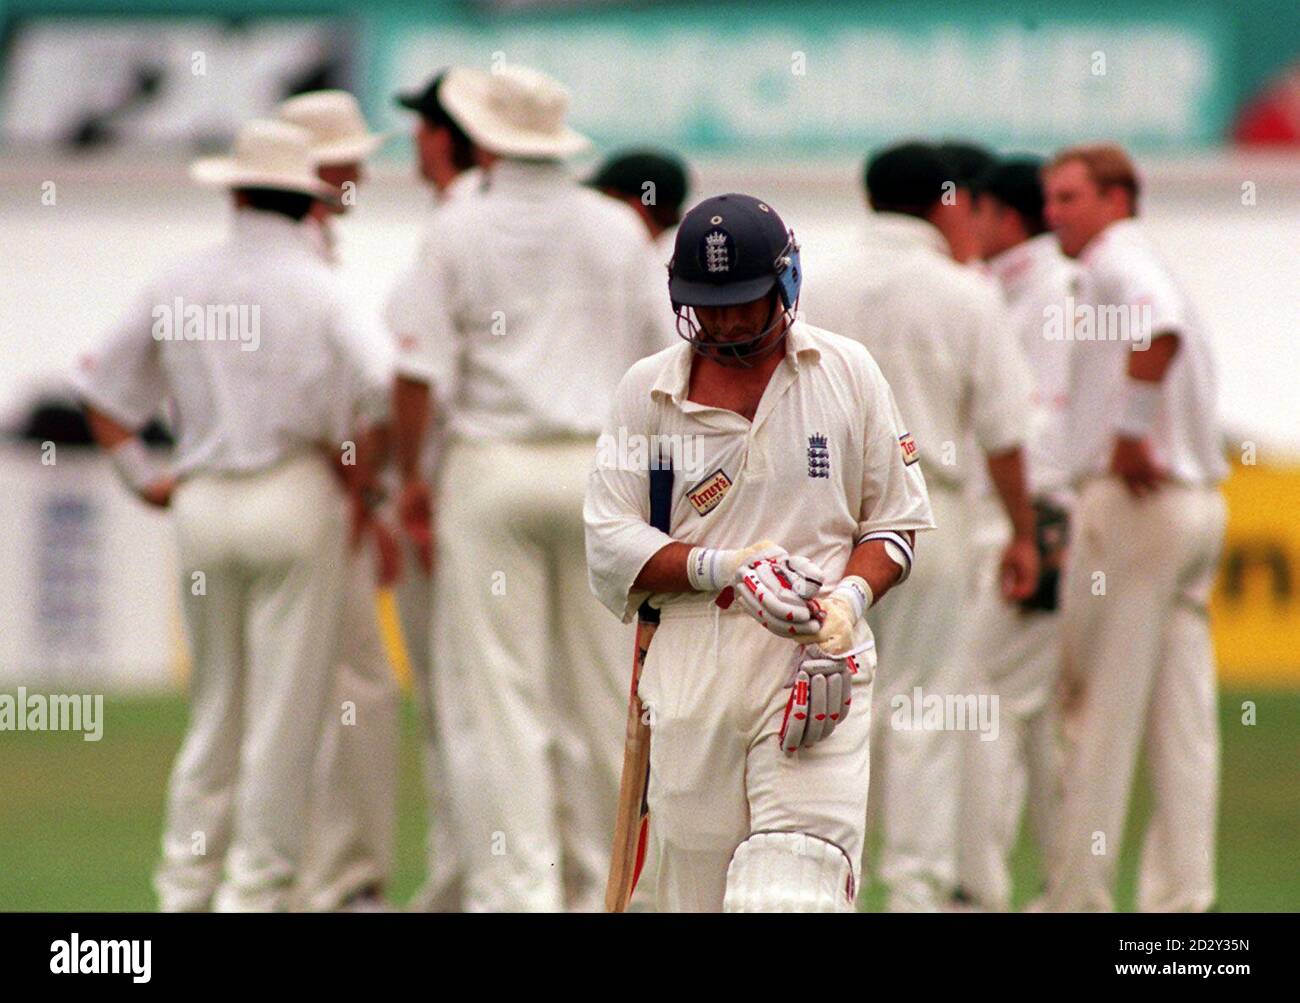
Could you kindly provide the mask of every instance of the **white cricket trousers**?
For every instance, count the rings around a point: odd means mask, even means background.
[[[366,539],[347,555],[347,580],[341,604],[341,628],[335,662],[334,692],[325,709],[310,802],[308,842],[300,876],[301,906],[313,911],[335,911],[360,894],[383,892],[392,874],[397,804],[397,768],[399,737],[399,691],[380,631],[376,604],[377,582],[375,556]]]
[[[1206,608],[1221,548],[1227,508],[1217,487],[1166,485],[1153,496],[1136,501],[1116,478],[1090,480],[1082,489],[1075,517],[1064,594],[1065,680],[1068,688],[1065,781],[1058,859],[1046,906],[1057,911],[1111,911],[1124,823],[1139,749],[1146,754],[1154,804],[1141,853],[1137,898],[1139,911],[1205,911],[1215,900],[1215,847],[1219,760],[1216,671]]]
[[[434,675],[435,711],[453,769],[449,778],[466,867],[465,908],[471,911],[600,911],[613,838],[634,632],[600,605],[588,588],[582,506],[595,441],[569,439],[540,443],[452,442],[445,457],[440,479],[432,643],[439,643],[439,671]],[[473,773],[454,769],[457,755],[473,755]]]
[[[888,888],[888,910],[895,912],[935,911],[954,893],[956,877],[958,800],[960,787],[962,733],[938,727],[912,727],[922,717],[912,708],[916,700],[962,694],[968,689],[968,660],[964,648],[971,549],[967,535],[966,503],[960,492],[937,483],[928,489],[936,529],[917,534],[915,561],[908,580],[891,590],[867,615],[876,639],[879,670],[873,700],[871,815],[881,834],[879,878]]]
[[[1061,618],[1059,612],[1026,612],[1000,595],[999,570],[1001,555],[1010,537],[1010,525],[996,498],[982,498],[974,505],[972,609],[967,640],[973,691],[997,699],[998,731],[992,736],[970,733],[962,736],[963,767],[959,822],[958,886],[981,908],[993,911],[1010,910],[1012,890],[1009,866],[1025,806],[1046,868],[1050,868],[1051,841],[1059,811],[1061,758],[1056,704],[1061,662]]]
[[[178,486],[172,504],[178,537],[184,616],[192,654],[190,725],[173,768],[168,791],[162,859],[154,882],[163,911],[263,911],[287,909],[307,836],[307,797],[326,703],[331,698],[341,593],[345,570],[346,520],[344,496],[324,457],[304,454],[263,472],[237,476],[195,475]]]
[[[650,833],[658,853],[657,909],[662,912],[722,912],[731,855],[751,834],[771,831],[808,833],[841,848],[852,866],[856,890],[866,818],[873,650],[858,656],[863,670],[853,679],[851,711],[829,738],[789,756],[780,750],[779,735],[790,691],[785,688],[799,646],[767,631],[734,603],[724,612],[711,602],[695,601],[665,607],[643,670],[638,691],[651,726]]]
[[[440,670],[434,663],[435,645],[430,645],[432,583],[419,564],[415,548],[403,537],[403,575],[394,592],[412,676],[412,686],[422,726],[421,739],[422,776],[426,800],[425,879],[411,900],[410,908],[424,912],[460,912],[462,907],[463,871],[453,806],[450,778],[453,768],[468,777],[473,774],[475,748],[462,719],[458,727],[460,739],[455,750],[445,748],[434,709],[433,674]],[[454,768],[449,762],[451,752],[458,753]]]

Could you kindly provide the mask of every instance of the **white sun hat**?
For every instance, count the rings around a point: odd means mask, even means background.
[[[190,176],[199,183],[207,186],[231,188],[262,188],[306,194],[325,201],[338,202],[341,190],[320,180],[316,171],[317,163],[311,151],[311,136],[304,128],[281,121],[253,120],[241,127],[235,141],[233,154],[229,156],[200,158],[190,165]]]
[[[439,97],[445,109],[477,145],[488,151],[505,157],[524,158],[563,158],[577,153],[591,145],[591,140],[564,124],[569,102],[569,91],[545,73],[523,66],[509,65],[496,72],[489,73],[478,69],[458,68],[446,77],[439,90]]]
[[[319,165],[334,165],[361,162],[371,155],[390,137],[385,133],[374,133],[369,130],[356,99],[352,94],[341,90],[322,90],[294,96],[280,104],[277,114],[281,120],[305,128],[311,135],[313,153]]]

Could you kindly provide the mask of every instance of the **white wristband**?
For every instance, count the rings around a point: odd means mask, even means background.
[[[862,578],[858,576],[848,576],[831,592],[831,597],[839,596],[845,599],[853,610],[855,622],[863,617],[872,603],[874,598],[872,590],[868,583]]]
[[[719,592],[731,582],[719,580],[729,563],[726,559],[727,551],[714,548],[695,547],[688,553],[687,568],[688,580],[693,590],[703,592]]]
[[[136,436],[132,436],[107,452],[117,476],[133,493],[141,494],[153,485],[164,479],[167,475],[165,466],[158,463],[150,455],[142,440]]]
[[[1136,439],[1144,438],[1150,431],[1161,400],[1161,386],[1157,383],[1129,378],[1126,382],[1123,402],[1116,430],[1124,437]]]

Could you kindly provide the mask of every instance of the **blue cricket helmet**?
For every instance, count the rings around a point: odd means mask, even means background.
[[[675,311],[694,306],[715,307],[738,305],[761,299],[777,286],[784,310],[792,310],[798,298],[802,279],[798,245],[793,234],[770,205],[746,194],[730,193],[706,199],[690,210],[682,220],[676,236],[673,257],[669,264],[669,293]]]

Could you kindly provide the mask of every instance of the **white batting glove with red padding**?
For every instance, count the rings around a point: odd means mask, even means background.
[[[848,576],[820,603],[825,616],[815,637],[810,639],[827,653],[841,658],[852,647],[856,628],[873,602],[873,593],[868,583],[859,576]]]
[[[793,661],[791,675],[786,684],[791,691],[779,735],[782,750],[787,754],[810,747],[828,738],[849,713],[852,700],[851,690],[853,677],[859,674],[858,655],[873,645],[867,643],[842,656],[831,656],[815,645],[807,645],[800,648]]]
[[[785,638],[811,640],[821,627],[821,610],[815,601],[824,577],[820,567],[810,560],[797,555],[787,555],[779,557],[759,557],[742,566],[736,573],[735,594],[747,612],[772,633]]]

